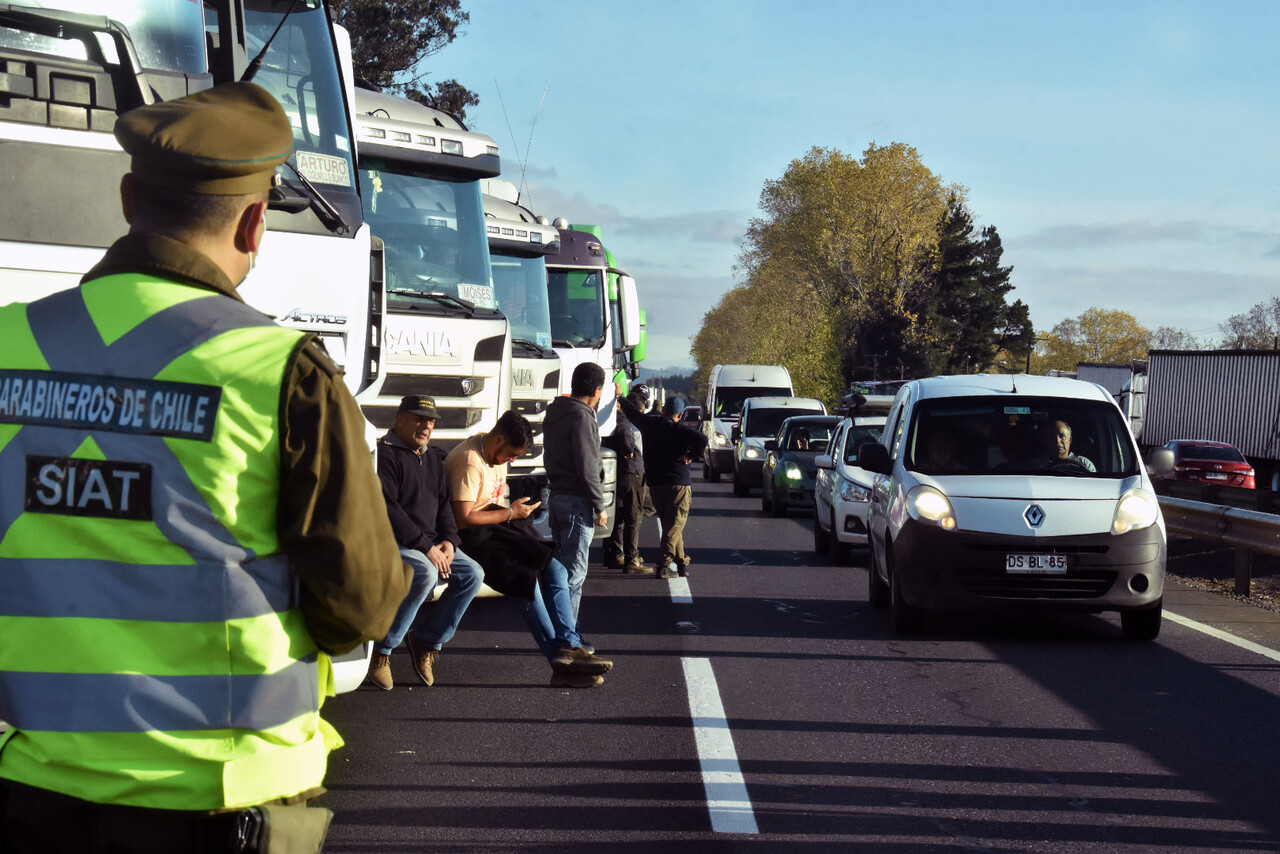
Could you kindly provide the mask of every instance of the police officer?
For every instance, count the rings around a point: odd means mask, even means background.
[[[228,851],[237,828],[251,836],[264,812],[278,835],[297,825],[319,850],[329,811],[294,808],[321,793],[328,749],[318,710],[330,676],[326,658],[385,635],[412,577],[398,552],[365,441],[361,414],[334,366],[307,334],[281,327],[243,303],[235,289],[252,267],[264,234],[268,192],[293,143],[290,122],[274,96],[252,83],[234,83],[120,116],[114,134],[132,161],[120,189],[129,230],[76,287],[35,302],[0,307],[0,718],[11,724],[0,743],[0,851]]]

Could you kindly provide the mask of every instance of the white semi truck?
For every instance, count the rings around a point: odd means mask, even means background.
[[[239,291],[246,301],[286,325],[318,333],[357,395],[378,384],[381,368],[376,331],[380,284],[370,270],[370,229],[365,225],[355,181],[350,113],[351,49],[319,0],[207,0],[202,5],[185,0],[34,0],[28,6],[0,5],[0,50],[4,96],[0,100],[0,179],[7,204],[0,206],[0,302],[29,301],[74,285],[127,228],[120,209],[119,183],[130,162],[111,135],[117,115],[136,106],[178,97],[225,82],[250,78],[279,98],[294,127],[295,153],[280,171],[281,186],[271,197],[264,251]]]
[[[569,393],[573,371],[578,365],[589,361],[598,364],[605,371],[606,383],[596,416],[601,438],[609,436],[616,426],[616,394],[612,383],[620,358],[640,344],[640,311],[635,280],[618,267],[602,243],[600,227],[592,225],[570,225],[567,220],[560,218],[553,222],[560,234],[560,251],[546,259],[553,345],[561,361],[560,393]],[[610,521],[608,527],[595,531],[598,540],[612,531],[616,490],[617,462],[614,453],[606,449],[601,451],[605,469],[605,491]]]
[[[548,404],[558,395],[561,381],[560,358],[552,346],[551,322],[548,302],[546,257],[559,251],[559,233],[545,217],[539,218],[521,203],[516,185],[502,179],[482,182],[491,263],[498,304],[509,321],[512,336],[511,407],[529,419],[534,431],[534,443],[527,453],[510,464],[508,480],[512,496],[528,496],[535,500],[545,500],[546,479],[543,461],[542,424]],[[539,513],[535,523],[545,518]]]
[[[494,288],[480,181],[500,174],[499,148],[489,136],[471,132],[447,113],[380,92],[358,89],[355,96],[358,130],[358,175],[365,206],[364,216],[384,246],[386,303],[382,355],[387,374],[377,398],[362,401],[366,415],[381,430],[391,428],[400,399],[409,393],[433,396],[439,414],[432,443],[446,451],[474,434],[488,431],[511,402],[511,333]]]

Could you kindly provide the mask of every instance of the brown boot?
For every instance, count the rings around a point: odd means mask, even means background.
[[[624,572],[629,574],[648,575],[654,575],[655,569],[650,565],[645,564],[640,558],[636,558],[628,563],[624,568]]]
[[[393,680],[390,665],[390,656],[374,652],[371,659],[366,681],[387,692],[393,688]]]
[[[434,682],[433,667],[441,652],[420,646],[411,633],[406,638],[415,672],[426,686],[432,686]]]

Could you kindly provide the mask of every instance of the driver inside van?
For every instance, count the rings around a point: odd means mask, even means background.
[[[1089,472],[1097,472],[1094,464],[1086,457],[1071,453],[1072,429],[1067,422],[1060,420],[1046,422],[1039,426],[1040,451],[1033,458],[1032,462],[1046,468],[1052,468],[1057,465],[1074,463]]]

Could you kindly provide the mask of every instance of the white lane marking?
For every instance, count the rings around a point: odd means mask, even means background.
[[[682,658],[694,733],[713,832],[726,833],[759,834],[754,812],[738,762],[732,738],[709,659],[703,658]]]
[[[1275,661],[1280,662],[1280,652],[1229,633],[1211,626],[1165,610],[1164,617],[1182,625],[1258,654]]]
[[[687,577],[668,578],[671,598],[673,603],[682,604],[692,604],[693,600]]]

